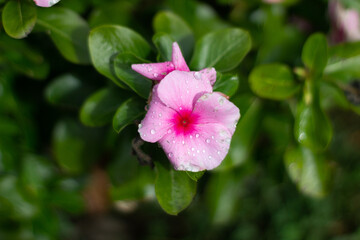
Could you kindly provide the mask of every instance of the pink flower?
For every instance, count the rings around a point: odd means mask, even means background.
[[[157,142],[161,145],[175,169],[195,172],[207,169],[208,170],[215,168],[222,162],[228,152],[232,136],[235,130],[237,122],[241,116],[238,108],[220,93],[212,92],[212,87],[209,78],[210,75],[204,69],[203,72],[189,72],[176,70],[172,70],[159,84],[154,86],[151,101],[149,105],[149,109],[145,117],[139,125],[139,132],[142,139],[153,143]]]
[[[334,0],[329,2],[329,12],[333,27],[332,38],[335,42],[346,40],[349,41],[360,41],[360,17],[359,13],[354,9],[345,9],[339,1]]]
[[[34,0],[34,1],[37,6],[44,7],[50,7],[54,5],[60,1],[61,0]]]
[[[142,75],[150,79],[159,81],[163,79],[166,75],[175,70],[190,72],[189,68],[186,63],[184,59],[178,44],[175,41],[172,46],[173,49],[172,54],[172,61],[164,62],[160,63],[140,64],[133,64],[132,69]],[[214,68],[209,69],[204,69],[199,72],[202,74],[206,74],[211,84],[214,84],[216,80],[216,72]]]

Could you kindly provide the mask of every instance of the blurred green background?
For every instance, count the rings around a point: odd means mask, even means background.
[[[35,26],[31,33],[22,39],[14,39],[6,28],[0,29],[0,240],[19,240],[83,239],[92,240],[141,239],[153,240],[164,239],[277,239],[292,240],[309,239],[360,240],[360,83],[360,42],[348,42],[344,32],[326,0],[287,0],[277,4],[254,0],[212,0],[208,1],[178,0],[107,0],[62,0],[52,8],[36,8],[37,19],[29,18]],[[107,24],[123,25],[139,33],[151,46],[152,52],[147,59],[162,61],[164,57],[152,35],[164,31],[179,43],[189,64],[196,42],[206,34],[231,27],[242,28],[250,33],[252,47],[240,64],[219,74],[216,89],[224,91],[240,109],[242,115],[232,142],[230,153],[218,169],[207,172],[196,182],[193,175],[176,172],[166,165],[157,165],[164,157],[157,145],[137,142],[136,122],[143,117],[143,109],[127,122],[112,126],[113,116],[119,107],[131,96],[138,102],[136,93],[122,88],[97,71],[89,56],[87,41],[89,30]],[[293,88],[277,91],[275,86],[258,86],[258,79],[285,78],[286,85],[288,71]],[[325,67],[312,66],[306,59],[306,44],[312,54],[325,45]],[[301,112],[301,103],[312,110],[309,129],[297,129],[306,111]],[[176,192],[172,200],[185,199],[175,211],[171,212],[174,206],[164,200],[168,187]],[[358,0],[341,1],[345,9],[360,10]],[[176,176],[172,186],[162,186],[160,180],[171,176]],[[2,22],[6,27],[5,8],[9,1],[1,0]],[[306,106],[308,93],[315,99],[316,105]],[[310,134],[310,140],[301,141],[299,131]],[[266,71],[260,67],[271,63],[280,63]],[[325,44],[312,48],[311,43],[324,40]],[[33,2],[23,0],[23,4],[35,9]],[[315,93],[307,88],[316,81]],[[316,32],[321,34],[305,42],[311,34]]]

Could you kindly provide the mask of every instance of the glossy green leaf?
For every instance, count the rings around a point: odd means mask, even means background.
[[[89,64],[90,62],[88,44],[89,27],[86,21],[83,19],[76,13],[68,9],[56,7],[57,8],[38,9],[38,14],[37,25],[43,30],[50,35],[51,38],[57,48],[60,52],[68,61],[79,64]]]
[[[305,147],[298,146],[297,148],[289,148],[286,152],[284,157],[286,168],[291,179],[295,182],[299,189],[301,191],[305,194],[317,198],[323,197],[327,194],[329,186],[329,182],[331,178],[331,169],[324,156],[315,153],[309,149]]]
[[[2,11],[2,20],[5,32],[10,36],[14,38],[19,39],[26,37],[32,30],[36,22],[37,16],[36,8],[33,3],[27,0],[19,1],[21,0],[12,0],[7,3]]]
[[[159,12],[155,17],[153,23],[155,33],[165,33],[170,35],[180,46],[185,59],[189,59],[193,46],[194,42],[194,38],[193,33],[191,29],[188,25],[182,18],[171,12],[167,12]]]
[[[233,102],[239,107],[241,115],[242,115],[237,125],[236,129],[232,138],[230,147],[229,152],[219,167],[214,170],[216,171],[223,171],[240,165],[249,160],[252,149],[256,140],[257,135],[260,127],[262,116],[262,105],[259,100],[249,96],[243,95],[244,96],[233,99]]]
[[[328,50],[326,37],[323,34],[317,33],[310,36],[305,43],[305,44],[302,51],[302,60],[306,67],[310,69],[312,73],[316,75],[317,76],[322,74],[328,60],[327,56],[328,54]]]
[[[126,52],[131,53],[140,58],[145,58],[150,52],[150,47],[148,43],[137,33],[130,29],[125,27],[113,25],[107,25],[105,26],[97,27],[91,31],[89,39],[89,45],[91,57],[93,63],[95,68],[102,74],[112,80],[118,85],[122,87],[125,86],[122,81],[118,79],[115,75],[113,63],[118,54]]]
[[[276,100],[283,100],[288,98],[292,96],[300,89],[300,85],[296,82],[292,74],[290,69],[285,65],[279,64],[268,64],[264,65],[261,65],[253,69],[249,77],[249,81],[252,91],[261,97]]]
[[[133,97],[127,100],[128,101],[123,102],[117,110],[113,118],[113,127],[118,134],[121,131],[128,125],[134,122],[135,120],[140,118],[145,112],[145,103],[143,100]]]
[[[199,70],[208,67],[215,67],[216,70],[222,72],[231,70],[237,66],[251,49],[251,41],[250,36],[248,32],[239,28],[229,28],[209,33],[205,35],[197,41],[194,54],[191,63],[191,68]]]
[[[326,77],[337,82],[348,82],[356,78],[360,78],[360,42],[346,42],[329,48],[329,61],[324,71]]]
[[[189,178],[186,172],[182,171],[175,171],[166,159],[162,162],[156,161],[155,164],[156,170],[155,191],[157,199],[160,205],[167,213],[172,215],[176,215],[190,205],[195,195],[196,191],[196,182]]]
[[[112,2],[106,2],[106,4],[102,4],[96,8],[92,11],[89,20],[89,24],[92,28],[103,25],[108,24],[128,25],[131,19],[132,13],[134,9],[135,4],[131,1],[114,1]]]
[[[140,96],[146,99],[148,99],[152,84],[151,80],[142,76],[142,75],[132,70],[131,65],[137,63],[143,63],[147,61],[142,59],[141,59],[130,53],[121,53],[115,57],[114,64],[114,68],[116,76],[131,89]]]
[[[186,171],[187,175],[193,180],[197,182],[200,178],[204,175],[205,171],[195,172]]]
[[[222,74],[218,72],[217,73],[217,79],[213,87],[213,90],[219,92],[221,92],[230,97],[235,94],[238,88],[239,84],[239,79],[237,75],[231,74]]]
[[[53,136],[53,150],[54,158],[63,170],[72,174],[79,174],[88,168],[99,156],[102,149],[103,141],[103,134],[101,129],[87,128],[72,119],[65,119],[67,120],[62,120],[57,123],[54,129]]]
[[[332,128],[330,123],[327,117],[324,113],[320,107],[319,100],[317,96],[319,91],[317,86],[310,86],[315,81],[307,80],[305,87],[304,96],[304,100],[299,103],[297,107],[297,113],[295,118],[294,129],[295,137],[298,142],[311,149],[315,151],[322,151],[326,149],[330,142],[332,137]]]
[[[104,88],[99,90],[89,97],[84,103],[81,108],[80,113],[80,119],[83,124],[89,126],[102,126],[110,122],[119,106],[123,104],[130,96],[128,92],[113,88]]]
[[[176,41],[168,34],[166,33],[159,32],[154,35],[152,40],[157,49],[159,53],[159,62],[168,61],[172,61],[172,43]]]
[[[57,105],[72,107],[80,107],[83,102],[88,95],[92,93],[95,89],[93,86],[89,85],[85,82],[74,76],[70,74],[66,74],[56,78],[46,87],[45,92],[45,97],[48,102],[52,104]]]

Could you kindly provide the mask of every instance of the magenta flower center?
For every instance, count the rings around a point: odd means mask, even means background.
[[[175,114],[174,114],[173,118],[174,128],[175,133],[178,135],[182,134],[183,135],[187,135],[191,134],[195,132],[195,126],[197,122],[198,118],[198,116],[197,115],[192,113],[192,111],[188,110],[180,110],[180,111]]]

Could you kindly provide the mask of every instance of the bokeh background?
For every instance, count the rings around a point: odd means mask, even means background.
[[[154,18],[164,11],[174,14],[190,28],[195,41],[209,32],[230,27],[239,27],[249,32],[252,40],[251,50],[237,68],[230,71],[239,77],[230,84],[231,99],[240,109],[242,116],[238,126],[238,134],[233,140],[229,156],[218,169],[206,173],[197,181],[196,192],[190,205],[176,216],[168,215],[158,203],[154,186],[157,173],[146,157],[156,158],[152,151],[161,152],[156,144],[146,144],[140,148],[133,140],[137,137],[136,124],[130,124],[118,134],[109,122],[99,120],[102,126],[86,126],[79,113],[87,98],[105,87],[121,102],[116,85],[100,73],[90,64],[78,64],[66,59],[48,35],[40,16],[33,30],[25,39],[12,39],[1,27],[0,34],[0,239],[11,240],[85,239],[90,240],[143,239],[147,240],[170,239],[277,239],[292,240],[309,239],[360,240],[360,120],[359,45],[356,31],[360,32],[359,15],[360,5],[357,0],[332,1],[320,0],[287,0],[281,1],[239,0],[214,0],[206,1],[184,0],[63,0],[49,9],[38,9],[38,13],[65,7],[82,18],[91,29],[106,24],[122,25],[139,32],[151,45],[154,32]],[[249,85],[249,75],[256,66],[276,62],[288,65],[299,83],[303,75],[302,50],[306,39],[315,31],[325,35],[330,49],[335,46],[347,46],[352,55],[351,75],[324,77],[320,89],[320,105],[332,125],[332,139],[324,151],[314,153],[309,150],[293,150],[301,147],[294,136],[295,109],[302,96],[302,90],[287,100],[278,101],[257,96]],[[194,45],[188,45],[186,60],[191,60]],[[108,106],[107,112],[112,116],[119,105]],[[0,0],[0,8],[4,8],[8,1]]]

